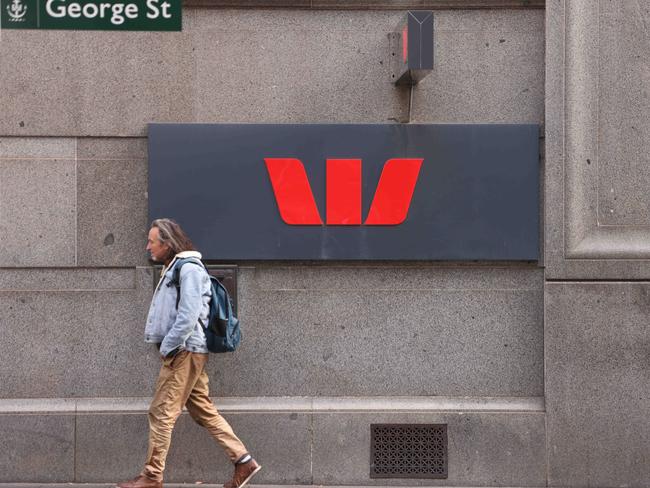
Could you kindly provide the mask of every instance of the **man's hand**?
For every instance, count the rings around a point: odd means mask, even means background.
[[[173,349],[165,356],[161,355],[162,360],[163,359],[167,359],[172,358],[181,351],[182,347],[181,346],[177,346],[177,347]]]

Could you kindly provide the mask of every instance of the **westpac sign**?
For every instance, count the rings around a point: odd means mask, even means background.
[[[149,124],[149,217],[171,217],[181,222],[207,260],[537,260],[539,235],[539,158],[538,125],[313,125]]]
[[[322,225],[323,221],[318,211],[304,167],[301,161],[291,158],[265,158],[266,164],[282,220],[289,225]],[[423,159],[401,158],[388,160],[384,167],[366,220],[364,225],[399,225],[405,220]],[[326,191],[327,225],[361,225],[362,196],[361,191],[362,182],[361,159],[328,159],[326,163]]]

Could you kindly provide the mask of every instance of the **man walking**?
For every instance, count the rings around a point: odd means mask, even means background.
[[[163,473],[174,424],[184,405],[195,422],[206,428],[234,464],[233,478],[224,484],[224,488],[242,488],[262,468],[253,458],[227,422],[218,412],[209,398],[208,379],[205,368],[208,358],[206,339],[199,321],[206,323],[208,315],[211,290],[209,278],[205,269],[200,262],[201,254],[197,252],[189,238],[177,223],[169,219],[159,219],[152,222],[148,235],[147,249],[153,260],[164,264],[160,280],[154,292],[145,327],[145,341],[156,344],[159,349],[162,363],[153,398],[148,414],[150,428],[147,457],[144,468],[134,480],[117,484],[118,488],[162,488]],[[184,258],[196,258],[196,263],[189,262],[182,267],[180,273],[180,293],[171,282],[176,262]]]

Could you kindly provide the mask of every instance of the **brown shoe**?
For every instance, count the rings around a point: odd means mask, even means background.
[[[139,475],[132,480],[116,484],[118,488],[162,488],[164,484],[160,481],[156,481],[149,478],[143,475]]]
[[[235,464],[235,470],[232,479],[224,484],[224,488],[243,488],[250,480],[262,467],[252,458],[249,462],[243,463]]]

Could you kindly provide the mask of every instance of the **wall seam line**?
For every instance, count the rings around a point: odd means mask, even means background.
[[[75,245],[74,264],[76,268],[78,265],[78,242],[79,238],[78,233],[78,221],[79,217],[78,200],[78,195],[79,191],[78,184],[78,142],[79,138],[75,136],[75,182],[74,180],[75,192],[74,208],[75,216]]]
[[[313,472],[314,464],[314,421],[313,400],[312,403],[312,410],[310,414],[310,482],[313,486],[314,482],[314,470]]]
[[[77,476],[77,450],[78,446],[77,431],[77,421],[78,417],[77,412],[77,408],[78,406],[76,401],[75,403],[74,427],[73,455],[73,479],[76,483],[78,481]]]

